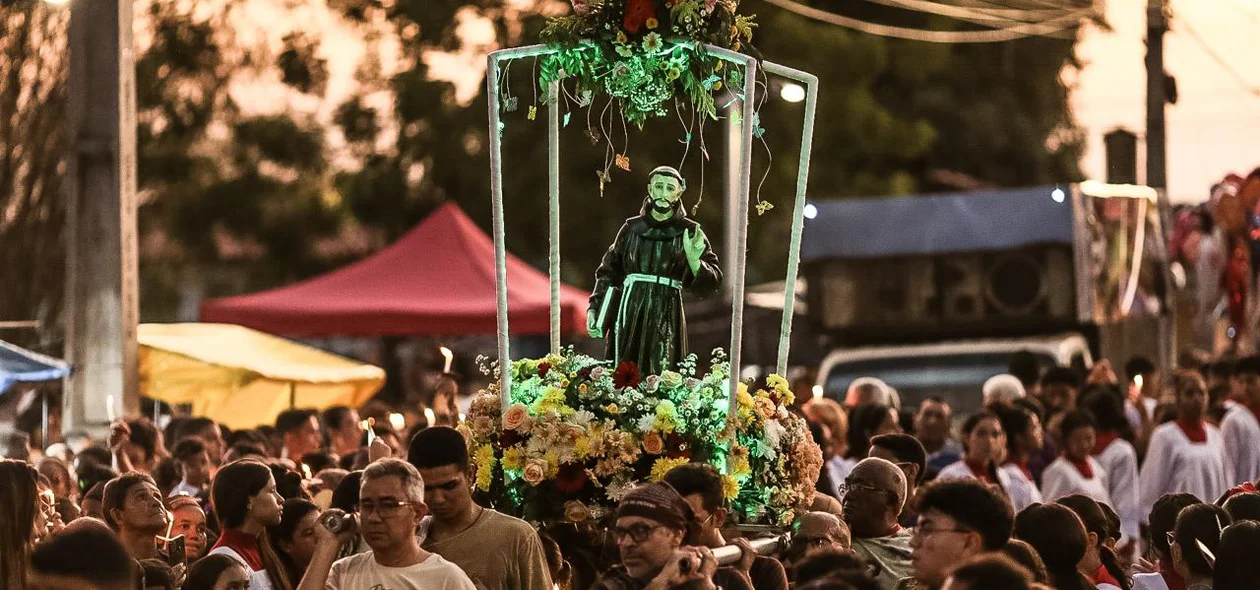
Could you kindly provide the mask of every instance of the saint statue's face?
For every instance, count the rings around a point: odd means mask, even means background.
[[[653,209],[660,211],[672,211],[683,192],[680,182],[674,177],[663,174],[652,175],[649,182],[648,189]]]

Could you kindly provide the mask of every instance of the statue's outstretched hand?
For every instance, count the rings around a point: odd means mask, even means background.
[[[600,326],[597,325],[598,320],[596,312],[588,309],[586,319],[588,334],[591,338],[603,338],[603,332]]]
[[[706,245],[706,240],[705,235],[702,229],[698,227],[693,230],[686,230],[684,234],[683,247],[689,265],[693,272],[698,272],[700,265],[700,260],[705,251]]]

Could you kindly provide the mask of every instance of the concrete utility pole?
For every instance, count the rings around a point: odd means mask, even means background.
[[[1165,107],[1169,100],[1167,93],[1168,86],[1164,68],[1163,38],[1168,29],[1167,0],[1148,0],[1147,9],[1147,52],[1145,61],[1147,74],[1146,140],[1146,184],[1159,190],[1163,196],[1167,188],[1166,168]],[[1166,197],[1161,197],[1161,204]]]
[[[108,429],[107,397],[112,396],[115,414],[135,414],[139,411],[136,331],[138,313],[136,210],[135,95],[132,3],[127,0],[72,0],[69,36],[69,104],[67,125],[73,151],[69,155],[66,181],[67,217],[66,357],[72,368],[64,398],[63,430],[86,430],[98,437]]]

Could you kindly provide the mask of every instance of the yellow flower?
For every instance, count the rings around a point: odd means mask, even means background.
[[[724,498],[728,501],[733,501],[738,495],[740,488],[738,481],[733,477],[729,475],[723,475],[722,478]]]
[[[716,91],[721,89],[722,87],[722,82],[723,81],[719,80],[714,82],[712,89]]]
[[[649,482],[658,482],[662,481],[667,473],[671,470],[675,468],[689,463],[689,459],[685,458],[678,458],[674,459],[668,458],[662,458],[656,460],[652,467],[649,478]]]
[[[740,50],[742,46],[740,42],[736,40],[732,46],[731,50],[735,51],[739,51]]]
[[[667,71],[666,75],[667,81],[673,81],[678,79],[681,75],[681,71],[675,67],[676,68],[671,68]]]
[[[574,440],[573,447],[574,456],[579,459],[585,459],[591,453],[591,442],[589,436],[582,435]]]
[[[603,408],[605,411],[611,414],[619,414],[620,410],[617,404],[613,403],[605,406]]]
[[[787,382],[783,377],[776,374],[772,374],[767,377],[767,385],[771,388],[779,392],[788,390],[789,386]]]
[[[739,406],[750,408],[754,405],[753,397],[749,394],[748,389],[746,384],[740,383],[737,389],[737,402]]]
[[[724,62],[722,61],[718,61],[715,66],[715,71],[721,71],[724,67]]]
[[[618,31],[616,38],[617,43],[624,44],[628,42],[628,38],[624,32]]]
[[[655,18],[649,18],[644,22],[648,29],[656,29],[659,25],[659,21]]]
[[[505,470],[518,470],[523,466],[524,460],[524,452],[519,448],[514,447],[505,450],[501,461],[502,465]]]
[[[476,467],[476,486],[483,491],[489,491],[493,477],[493,469],[495,461],[494,450],[490,445],[483,445],[478,447],[474,454],[474,459]]]

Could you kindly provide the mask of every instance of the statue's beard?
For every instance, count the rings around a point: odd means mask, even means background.
[[[652,209],[656,212],[663,213],[672,212],[675,207],[674,203],[666,199],[654,199],[652,203]]]

